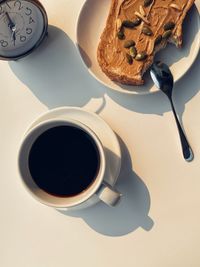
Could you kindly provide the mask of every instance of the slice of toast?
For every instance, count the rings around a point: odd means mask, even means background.
[[[179,49],[182,44],[182,27],[183,21],[187,13],[194,2],[194,0],[111,0],[111,5],[109,15],[107,19],[106,26],[101,36],[101,38],[97,52],[97,58],[102,71],[112,80],[123,84],[136,85],[140,85],[144,84],[143,75],[153,62],[155,53],[166,46],[167,42],[173,42]]]

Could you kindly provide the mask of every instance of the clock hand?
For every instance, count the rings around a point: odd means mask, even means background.
[[[16,27],[12,28],[12,37],[14,44],[15,47],[16,37],[16,28],[14,28]]]
[[[11,18],[10,19],[10,14],[9,16],[8,12],[5,12],[5,14],[7,18],[9,23],[8,22],[8,27],[12,30],[15,26],[15,25]]]
[[[15,46],[16,36],[16,27],[14,26],[16,26],[10,17],[11,16],[7,13],[9,12],[5,12],[7,18],[9,23],[8,22],[8,26],[12,32],[12,38],[14,42],[14,46]]]

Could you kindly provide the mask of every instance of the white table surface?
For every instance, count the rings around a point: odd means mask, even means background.
[[[187,164],[182,157],[180,144],[175,123],[166,97],[160,93],[143,96],[128,96],[114,92],[101,85],[91,77],[83,66],[73,43],[75,39],[75,26],[78,13],[84,0],[42,0],[47,10],[50,24],[49,37],[38,50],[20,62],[0,62],[1,83],[0,88],[0,197],[1,206],[0,219],[0,267],[64,267],[69,266],[78,267],[82,266],[89,267],[134,267],[200,267],[200,261],[200,134],[200,55],[197,59],[191,70],[177,85],[174,92],[174,99],[178,113],[182,120],[187,136],[195,153],[195,160]],[[68,215],[42,205],[34,200],[26,191],[21,183],[17,169],[17,155],[20,141],[27,126],[41,114],[50,109],[62,106],[78,106],[94,111],[98,110],[101,117],[105,119],[122,140],[123,162],[119,181],[117,187],[124,195],[121,205],[114,209],[108,208],[102,203],[87,210]],[[196,1],[198,7],[200,7],[200,1]]]

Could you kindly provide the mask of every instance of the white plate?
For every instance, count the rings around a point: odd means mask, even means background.
[[[152,83],[148,74],[145,77],[146,82],[145,86],[127,86],[118,84],[111,81],[101,70],[97,61],[97,49],[101,34],[105,26],[110,6],[111,0],[86,0],[80,12],[77,24],[77,46],[84,63],[90,73],[101,83],[110,88],[124,93],[135,94],[145,94],[157,91],[157,89]],[[200,29],[199,12],[194,4],[185,20],[183,31],[183,45],[182,49],[177,49],[174,45],[170,45],[165,49],[157,54],[156,58],[161,60],[170,66],[176,82],[187,72],[192,65],[198,55],[200,44]]]
[[[64,107],[62,108],[58,108],[51,110],[40,116],[37,120],[32,123],[28,129],[29,131],[33,127],[42,122],[49,119],[56,118],[58,119],[61,118],[63,119],[68,118],[74,119],[81,122],[85,124],[89,127],[96,133],[103,145],[105,149],[106,155],[106,161],[110,163],[107,164],[106,171],[106,175],[105,173],[106,178],[105,180],[112,186],[114,186],[119,175],[120,170],[121,166],[121,152],[118,140],[115,134],[105,121],[95,114],[96,113],[89,112],[80,108]]]

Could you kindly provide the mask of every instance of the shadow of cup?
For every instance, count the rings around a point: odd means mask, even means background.
[[[104,203],[100,202],[96,205],[89,208],[83,210],[71,211],[58,211],[67,216],[70,216],[82,218],[93,230],[104,235],[111,236],[122,236],[134,231],[139,227],[141,227],[147,231],[151,230],[154,224],[153,220],[148,216],[149,211],[150,207],[150,196],[147,188],[143,181],[133,172],[132,168],[131,159],[128,151],[124,143],[120,140],[121,147],[122,153],[122,166],[120,176],[116,185],[116,188],[123,194],[122,198],[120,202],[116,207],[112,208],[105,205]]]

